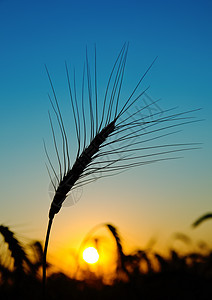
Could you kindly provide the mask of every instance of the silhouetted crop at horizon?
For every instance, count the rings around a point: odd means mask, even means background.
[[[105,228],[107,227],[116,241],[117,249],[117,267],[113,275],[113,279],[109,285],[104,283],[103,275],[99,275],[88,270],[82,270],[82,279],[70,278],[67,274],[53,271],[53,261],[49,265],[52,270],[49,275],[47,283],[46,298],[50,300],[57,299],[119,299],[207,299],[211,299],[212,261],[212,249],[208,249],[207,253],[200,250],[196,252],[191,251],[186,254],[180,254],[171,248],[166,256],[160,254],[152,249],[138,249],[131,253],[126,254],[123,248],[120,235],[116,226],[109,224],[104,224]],[[0,295],[1,299],[40,299],[40,293],[42,278],[39,271],[42,266],[42,257],[43,255],[41,243],[36,241],[27,245],[23,245],[16,237],[16,235],[7,227],[1,224],[0,229],[2,240],[0,256]],[[28,248],[32,250],[31,255],[27,257]],[[2,252],[3,246],[3,242],[7,251]],[[90,237],[90,239],[95,239],[95,233]],[[5,263],[12,259],[8,267]]]

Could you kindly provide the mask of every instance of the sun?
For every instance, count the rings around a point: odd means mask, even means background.
[[[92,264],[96,263],[99,259],[99,255],[97,249],[96,249],[93,247],[90,247],[86,248],[83,252],[83,257],[84,261],[88,263],[88,264]]]

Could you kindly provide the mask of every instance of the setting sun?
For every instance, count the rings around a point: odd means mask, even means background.
[[[99,259],[99,255],[97,250],[93,247],[90,247],[86,248],[83,252],[83,257],[84,261],[85,261],[90,264],[92,264],[96,263]]]

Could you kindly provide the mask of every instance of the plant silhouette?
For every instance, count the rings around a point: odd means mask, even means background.
[[[146,95],[147,88],[140,90],[141,84],[155,61],[151,63],[149,67],[139,79],[132,92],[126,97],[121,94],[128,50],[128,46],[125,42],[113,66],[107,82],[103,99],[99,103],[96,49],[95,50],[93,73],[90,66],[87,49],[83,71],[82,80],[81,95],[77,94],[75,70],[71,79],[67,64],[65,64],[70,101],[75,127],[77,150],[74,158],[71,159],[69,137],[66,132],[64,122],[55,89],[47,67],[46,68],[53,96],[49,96],[54,116],[61,135],[60,143],[56,138],[55,127],[51,114],[49,116],[55,154],[58,164],[58,172],[54,167],[45,143],[44,147],[48,161],[47,168],[54,191],[54,195],[49,212],[49,219],[45,243],[43,261],[43,297],[45,297],[46,267],[46,260],[49,237],[54,216],[59,212],[65,200],[71,191],[92,182],[101,177],[114,175],[131,168],[161,161],[179,158],[176,154],[184,151],[199,148],[198,144],[190,143],[185,144],[179,143],[156,143],[171,135],[179,132],[178,127],[198,121],[191,115],[199,109],[183,112],[177,112],[175,108],[163,110],[154,110],[158,105],[158,100],[147,102],[140,99]],[[87,94],[84,90],[87,85]],[[59,142],[62,149],[60,152]],[[139,103],[139,108],[135,105]]]
[[[194,228],[200,225],[201,223],[206,221],[207,220],[211,219],[212,217],[212,213],[207,213],[203,215],[196,220],[192,225]]]
[[[152,249],[144,250],[138,249],[131,253],[126,255],[116,226],[106,223],[95,227],[87,236],[88,237],[97,228],[103,226],[109,230],[112,234],[122,252],[124,257],[123,261],[124,267],[128,273],[127,280],[118,273],[114,272],[113,284],[109,285],[104,284],[102,278],[90,273],[85,274],[84,280],[77,280],[66,275],[60,272],[54,272],[49,276],[48,285],[48,300],[59,299],[64,300],[68,298],[75,299],[127,299],[172,299],[176,300],[183,299],[211,299],[212,261],[212,252],[210,249],[207,253],[195,252],[191,251],[184,255],[172,250],[166,256],[158,253]],[[40,243],[36,241],[28,245],[21,245],[21,253],[19,247],[21,243],[15,236],[14,232],[4,225],[0,225],[3,239],[0,250],[0,299],[30,299],[32,300],[39,299],[40,282],[40,278],[35,270],[38,263],[42,258],[42,251]],[[35,267],[31,270],[26,268],[25,261],[20,273],[16,274],[17,264],[15,261],[12,269],[4,265],[5,255],[2,251],[3,245],[7,246],[12,255],[18,260],[26,256],[27,251],[29,247],[33,247],[32,255],[28,257],[28,262]],[[101,244],[101,237],[97,242]],[[147,268],[143,269],[145,263]]]

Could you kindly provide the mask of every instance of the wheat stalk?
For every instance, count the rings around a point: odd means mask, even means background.
[[[159,109],[158,100],[149,102],[141,101],[141,97],[149,97],[146,92],[148,88],[139,91],[140,85],[154,63],[155,59],[140,79],[132,92],[127,98],[121,95],[125,68],[128,50],[128,44],[124,44],[114,64],[108,80],[103,101],[103,105],[99,105],[98,95],[97,76],[96,49],[95,48],[94,69],[94,79],[92,84],[91,70],[86,49],[86,57],[83,70],[81,94],[81,101],[77,93],[75,71],[71,80],[67,64],[65,65],[71,105],[75,127],[77,146],[76,157],[71,159],[69,148],[69,142],[54,86],[51,78],[48,69],[46,68],[52,91],[53,97],[49,96],[51,104],[61,135],[61,150],[60,152],[51,115],[49,112],[49,117],[55,152],[58,163],[59,172],[56,171],[51,160],[45,142],[44,147],[49,165],[47,168],[54,191],[54,195],[49,212],[49,220],[44,250],[43,273],[43,292],[45,295],[46,267],[46,259],[49,237],[54,216],[59,212],[70,191],[96,180],[98,178],[113,175],[134,167],[155,162],[179,158],[175,153],[198,148],[197,144],[192,143],[186,144],[152,144],[157,140],[163,139],[172,134],[179,132],[177,127],[191,123],[196,122],[191,115],[195,110],[183,112],[175,112],[175,108],[164,110]],[[86,82],[88,95],[87,100],[85,98],[85,86]],[[139,103],[139,108],[135,105]]]

